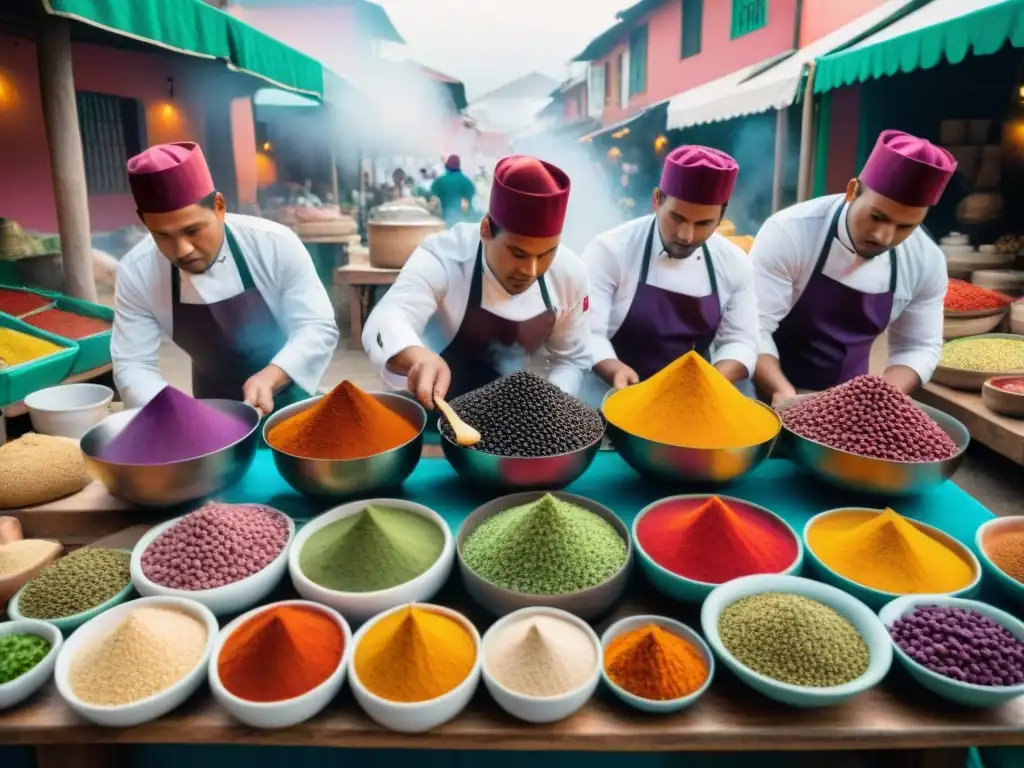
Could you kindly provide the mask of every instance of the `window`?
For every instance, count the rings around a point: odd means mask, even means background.
[[[621,103],[622,99],[623,67],[623,53],[620,53],[616,56],[614,65],[611,69],[609,100],[613,103],[617,102]]]
[[[647,50],[648,38],[648,28],[646,24],[630,31],[629,50],[629,96],[645,92],[647,83],[646,78]]]
[[[629,49],[618,55],[618,82],[619,88],[618,93],[619,103],[619,107],[623,109],[629,107],[629,85],[630,81],[629,74]]]
[[[612,97],[614,80],[611,70],[611,63],[610,60],[604,63],[604,82],[605,86],[604,91],[604,101],[608,100]]]
[[[588,96],[589,116],[600,118],[603,112],[604,103],[607,96],[607,71],[608,67],[607,63],[600,65],[591,64],[589,68]]]
[[[731,37],[734,39],[767,26],[767,6],[768,0],[732,0],[732,12]]]
[[[690,57],[701,53],[702,33],[703,0],[682,0],[682,8],[681,58]]]
[[[143,144],[141,107],[138,100],[88,92],[76,92],[76,99],[85,165],[87,189],[89,194],[122,194],[130,191],[126,169],[128,159],[142,151]]]

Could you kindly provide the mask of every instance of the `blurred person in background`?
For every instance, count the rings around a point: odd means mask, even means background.
[[[462,172],[459,155],[450,155],[445,162],[445,173],[434,181],[430,194],[440,200],[442,215],[449,227],[459,223],[474,221],[477,217],[474,214],[474,200],[476,193],[476,188],[472,180]]]

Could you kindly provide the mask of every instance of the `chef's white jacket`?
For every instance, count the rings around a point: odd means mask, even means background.
[[[638,287],[647,237],[654,219],[653,214],[626,222],[596,237],[583,251],[582,259],[588,270],[590,289],[591,352],[595,362],[617,357],[611,341],[628,314]],[[752,373],[756,363],[758,344],[758,313],[753,283],[753,272],[749,257],[743,250],[723,236],[714,233],[707,242],[716,278],[722,318],[712,346],[712,361],[737,360]],[[655,228],[647,284],[680,294],[701,297],[711,295],[711,285],[701,249],[685,259],[672,259],[665,251],[659,231]],[[588,402],[598,402],[608,386],[592,373],[584,384]]]
[[[339,336],[332,304],[306,248],[292,230],[265,219],[228,213],[225,220],[235,237],[250,270],[254,284],[289,340],[271,362],[284,370],[299,388],[314,393],[332,358]],[[157,364],[162,335],[173,335],[171,264],[159,251],[150,234],[121,259],[117,272],[114,321],[111,348],[114,379],[127,408],[141,407],[167,385]],[[243,290],[242,280],[225,239],[218,258],[206,272],[197,275],[181,271],[181,302],[192,304],[210,304],[238,296]]]
[[[835,211],[844,195],[832,195],[809,200],[778,212],[767,220],[757,235],[750,255],[753,261],[760,318],[760,352],[778,357],[778,351],[772,336],[799,299],[810,280]],[[930,379],[940,358],[943,336],[943,301],[948,281],[944,254],[920,227],[897,248],[897,280],[888,333],[889,355],[887,366],[902,365],[912,368],[925,383]],[[887,252],[871,259],[864,259],[856,253],[850,238],[846,220],[848,205],[842,202],[843,208],[838,225],[838,237],[830,244],[830,253],[823,270],[824,275],[865,293],[886,293],[891,279],[891,255]]]
[[[387,370],[387,361],[408,347],[422,346],[440,355],[456,335],[466,311],[480,238],[479,224],[461,223],[424,241],[409,258],[394,284],[370,314],[362,335],[363,345],[377,371],[386,384],[397,389],[406,388],[406,379]],[[588,307],[586,271],[579,257],[561,245],[544,277],[556,318],[555,325],[545,345],[549,360],[548,380],[569,394],[578,394],[584,372],[593,365],[588,346],[589,329],[586,316]],[[484,258],[481,306],[488,311],[513,321],[528,320],[542,313],[545,307],[538,282],[520,295],[510,295],[493,274]],[[523,368],[526,363],[524,350],[514,349],[496,363],[501,376]]]

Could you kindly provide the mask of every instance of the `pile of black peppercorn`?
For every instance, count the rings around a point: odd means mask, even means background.
[[[606,425],[600,413],[530,371],[521,370],[453,399],[449,404],[465,422],[480,432],[481,440],[472,449],[503,456],[528,457],[552,456],[572,452],[590,445],[602,437]],[[454,433],[446,418],[441,418],[441,430],[445,437],[454,442]]]

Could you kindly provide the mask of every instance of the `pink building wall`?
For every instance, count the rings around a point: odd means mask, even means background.
[[[875,8],[883,4],[886,0],[803,0],[800,28],[800,47],[805,46]]]
[[[26,227],[47,232],[57,232],[50,161],[39,88],[35,46],[31,41],[0,35],[0,161],[0,214]],[[184,140],[203,142],[206,128],[201,101],[205,80],[190,75],[188,67],[194,60],[168,54],[135,52],[75,43],[72,48],[75,89],[138,99],[145,114],[146,141],[150,144]],[[90,195],[89,204],[91,229],[96,233],[138,223],[135,206],[130,194]],[[232,120],[236,158],[254,155],[255,143],[251,109],[238,111]],[[238,179],[239,200],[255,199],[255,169],[245,171]],[[169,96],[168,77],[173,78],[175,95]]]
[[[850,179],[858,174],[857,161],[859,134],[861,85],[857,85],[837,89],[828,93],[831,100],[829,124],[829,147],[825,194],[831,194],[844,191]]]
[[[791,49],[793,45],[796,19],[797,0],[769,0],[768,25],[732,41],[731,36],[731,2],[727,0],[705,0],[703,9],[701,54],[681,59],[682,2],[672,0],[663,4],[634,26],[648,24],[647,86],[645,92],[631,96],[627,108],[620,107],[619,73],[615,72],[618,56],[628,49],[628,33],[610,55],[594,63],[598,67],[610,60],[615,87],[604,105],[603,124],[609,125],[631,116],[644,107]]]

